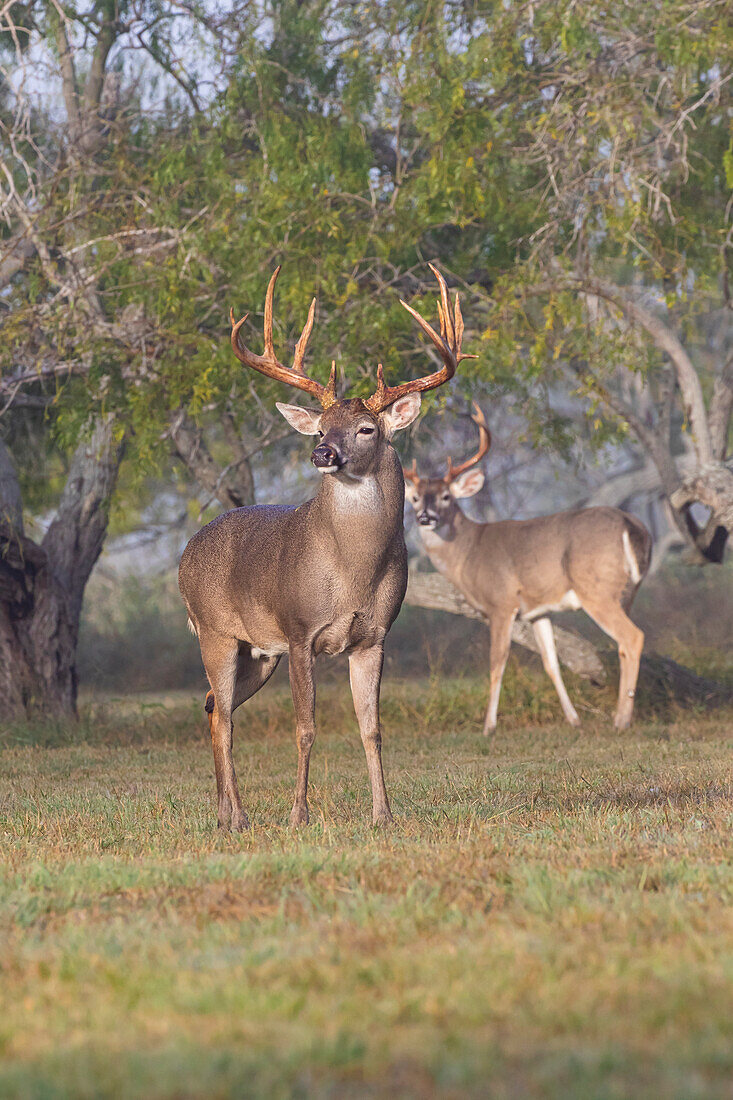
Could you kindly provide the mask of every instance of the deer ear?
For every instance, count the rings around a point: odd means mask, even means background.
[[[484,483],[485,479],[483,472],[480,469],[474,468],[466,471],[451,482],[449,489],[454,498],[459,499],[473,496],[481,489]]]
[[[401,397],[385,410],[379,414],[384,432],[388,439],[397,431],[406,428],[415,420],[419,413],[421,405],[421,396],[419,392],[414,392]]]
[[[277,402],[275,406],[292,427],[301,434],[312,435],[319,434],[322,413],[300,406]]]

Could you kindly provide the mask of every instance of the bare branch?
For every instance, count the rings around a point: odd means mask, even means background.
[[[201,430],[184,411],[180,410],[172,419],[169,434],[178,455],[200,486],[218,500],[226,510],[253,503],[254,495],[251,471],[245,455],[241,454],[238,461],[222,469],[213,459],[203,439]]]

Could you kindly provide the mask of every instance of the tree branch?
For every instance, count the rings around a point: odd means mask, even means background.
[[[218,500],[226,510],[253,503],[253,488],[246,457],[242,457],[239,462],[222,469],[213,459],[202,437],[201,431],[184,411],[180,410],[172,420],[169,433],[177,454],[200,486]],[[238,474],[238,466],[244,466],[249,473]]]
[[[73,56],[66,30],[66,21],[67,17],[61,6],[56,0],[52,0],[55,11],[54,28],[54,33],[59,59],[62,81],[62,89],[67,115],[72,143],[77,141],[81,132],[81,122],[78,93],[78,85]]]
[[[721,462],[725,460],[726,456],[729,425],[733,411],[733,355],[725,365],[722,372],[716,379],[714,384],[709,421],[710,427],[711,444],[714,458]]]
[[[586,505],[590,507],[599,506],[619,506],[634,496],[645,494],[664,493],[664,489],[656,463],[651,461],[636,469],[610,478],[587,499]],[[682,477],[692,474],[696,467],[696,459],[692,454],[678,456],[677,463]]]
[[[117,29],[114,19],[114,4],[106,3],[102,5],[104,10],[100,29],[97,37],[90,69],[85,84],[83,103],[84,114],[98,113],[100,104],[106,66],[107,57],[117,35]]]
[[[612,303],[630,320],[642,326],[652,338],[658,347],[667,354],[673,366],[691,429],[693,441],[700,463],[709,463],[713,458],[713,454],[706,410],[699,376],[685,349],[678,338],[661,319],[641,305],[639,301],[628,297],[621,287],[591,276],[578,276],[573,282],[576,287],[581,286],[584,290]]]

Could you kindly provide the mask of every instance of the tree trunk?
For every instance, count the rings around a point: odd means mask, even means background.
[[[76,688],[75,657],[78,622],[72,622],[67,596],[53,575],[46,552],[27,538],[4,526],[0,531],[0,693],[3,699],[4,719],[17,720],[38,713],[63,717],[73,716],[76,711]]]
[[[703,562],[722,563],[727,541],[733,527],[733,471],[722,463],[709,463],[684,479],[682,485],[671,496],[671,505],[684,514],[690,530]],[[690,507],[695,501],[709,509],[710,515],[708,521],[702,529],[698,526],[690,511]]]
[[[0,522],[0,688],[5,719],[22,719],[38,713],[60,718],[76,715],[76,650],[84,589],[102,548],[108,524],[108,502],[115,485],[123,448],[114,438],[114,425],[109,418],[98,421],[90,437],[81,442],[75,451],[57,512],[40,546],[22,532],[22,514],[18,514],[19,491],[16,476],[5,447],[0,443],[0,464],[3,514],[15,516],[14,522]]]
[[[487,622],[486,618],[469,604],[455,587],[445,578],[437,573],[418,573],[411,570],[404,603],[433,610],[440,610]],[[574,673],[596,683],[603,683],[606,678],[606,671],[594,647],[589,642],[573,632],[553,626],[558,656],[561,662]],[[512,630],[512,641],[536,653],[540,652],[530,623],[515,621]]]

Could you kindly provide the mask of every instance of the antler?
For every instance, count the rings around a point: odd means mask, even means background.
[[[264,356],[256,355],[240,341],[239,333],[249,314],[245,315],[235,323],[233,310],[230,309],[230,320],[232,325],[231,342],[234,353],[241,362],[267,376],[307,392],[318,398],[325,410],[336,402],[335,380],[336,370],[333,362],[327,387],[304,374],[303,360],[310,335],[313,327],[316,299],[312,300],[307,319],[295,349],[292,367],[285,367],[275,356],[272,334],[274,286],[281,269],[279,264],[270,279],[266,296],[264,316]]]
[[[439,282],[441,297],[438,307],[440,335],[409,305],[401,299],[401,304],[414,318],[436,347],[444,361],[444,366],[438,371],[422,378],[413,380],[394,387],[389,387],[385,384],[383,366],[379,364],[377,370],[377,390],[364,404],[374,413],[378,413],[406,394],[426,391],[441,385],[453,377],[458,364],[462,359],[478,357],[462,353],[461,344],[464,326],[457,292],[452,316],[447,288],[442,276],[433,264],[428,265]]]
[[[476,454],[458,466],[454,467],[451,458],[447,459],[448,470],[443,480],[448,484],[466,470],[478,463],[487,453],[491,444],[491,434],[486,422],[484,415],[477,403],[474,400],[473,404],[476,414],[470,418],[478,425],[480,437],[479,447]]]

